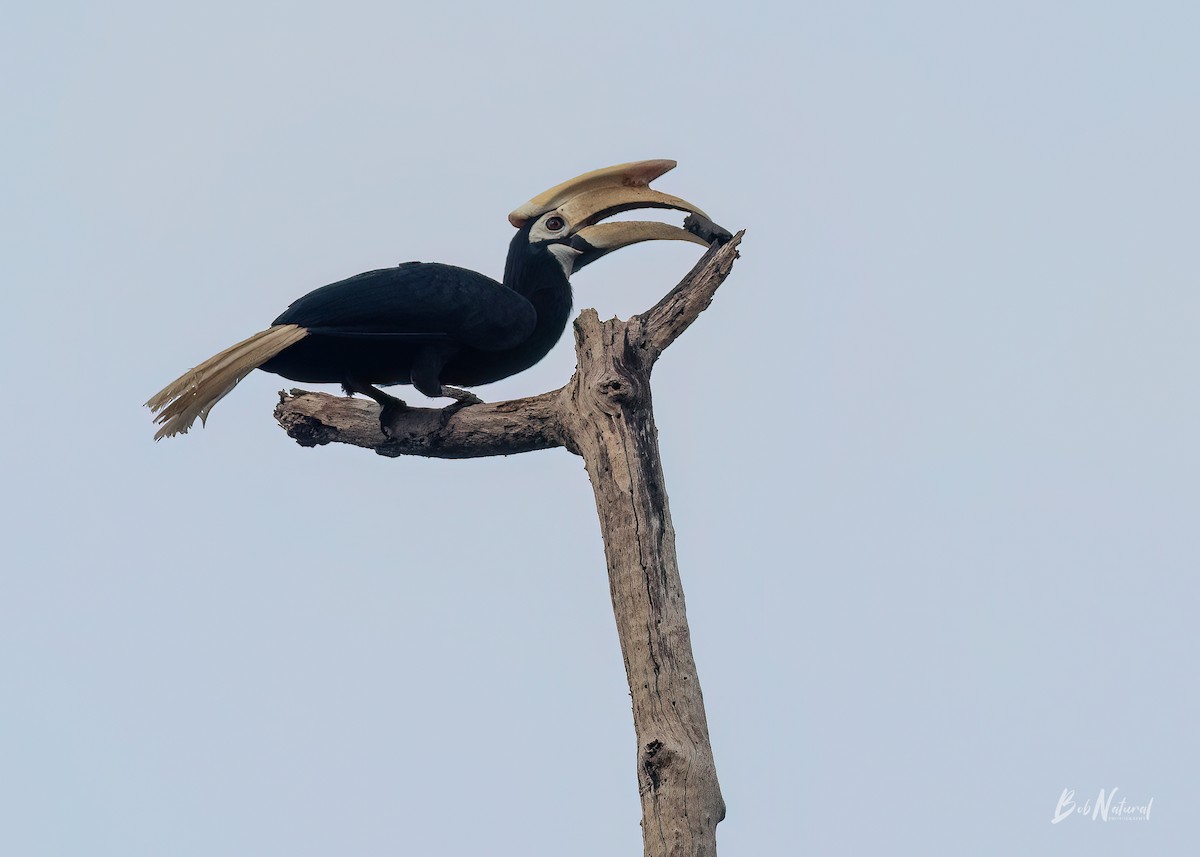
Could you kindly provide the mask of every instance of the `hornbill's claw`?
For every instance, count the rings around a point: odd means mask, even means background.
[[[443,385],[441,391],[442,395],[456,400],[455,404],[446,407],[449,409],[457,410],[463,407],[472,405],[483,404],[483,400],[473,393],[459,388]]]

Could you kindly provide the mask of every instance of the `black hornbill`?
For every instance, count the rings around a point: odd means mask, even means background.
[[[569,274],[611,251],[644,240],[677,239],[703,244],[730,238],[693,204],[649,188],[648,183],[676,166],[673,160],[631,162],[587,173],[541,193],[508,215],[517,232],[511,241],[502,283],[472,271],[440,263],[407,262],[393,268],[367,272],[317,289],[294,302],[267,329],[219,353],[167,386],[147,402],[161,426],[154,439],[186,433],[197,417],[204,421],[212,407],[252,370],[259,368],[299,382],[340,383],[346,391],[367,394],[381,404],[381,426],[387,431],[390,411],[406,407],[403,402],[377,389],[375,385],[411,384],[425,396],[457,398],[459,406],[481,401],[457,386],[471,387],[496,381],[531,367],[549,352],[565,329],[573,305]],[[671,208],[690,212],[686,230],[658,222],[598,222],[617,213],[638,208]]]

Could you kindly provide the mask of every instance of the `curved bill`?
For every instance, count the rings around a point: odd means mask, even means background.
[[[570,245],[577,253],[573,267],[574,271],[612,251],[639,242],[653,240],[683,240],[706,247],[715,242],[723,243],[731,236],[713,222],[703,210],[684,199],[652,189],[648,183],[676,167],[674,160],[650,160],[627,163],[589,172],[556,186],[525,203],[509,215],[510,223],[519,228],[552,212],[569,224]],[[599,222],[619,213],[642,208],[675,209],[689,213],[683,229],[666,223],[642,221]]]
[[[582,192],[557,206],[557,210],[573,227],[577,229],[622,212],[642,208],[662,208],[679,210],[709,218],[700,208],[683,199],[645,187],[624,187],[620,188],[604,188]]]
[[[708,247],[710,243],[696,234],[669,224],[652,221],[619,221],[592,225],[579,230],[571,239],[571,247],[580,252],[574,263],[573,270],[577,270],[613,251],[632,244],[652,240],[682,240]]]

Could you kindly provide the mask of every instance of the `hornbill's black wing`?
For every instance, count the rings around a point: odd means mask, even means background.
[[[293,303],[272,324],[277,325],[296,324],[319,336],[374,339],[393,337],[399,342],[448,342],[490,352],[514,347],[528,338],[536,322],[536,311],[524,297],[478,272],[439,263],[408,262],[394,268],[371,271],[316,289]]]

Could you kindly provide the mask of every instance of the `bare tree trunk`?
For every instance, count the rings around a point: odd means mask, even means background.
[[[710,744],[701,691],[692,652],[670,514],[652,410],[650,380],[653,359],[641,333],[641,320],[600,322],[594,310],[585,311],[575,325],[580,368],[571,387],[572,406],[567,422],[572,449],[583,457],[592,484],[604,542],[614,611],[630,689],[638,748],[638,773],[645,855],[715,855],[715,827],[726,815]]]
[[[644,853],[649,857],[709,857],[716,854],[715,829],[726,813],[718,782],[689,632],[651,400],[650,376],[657,357],[697,318],[731,270],[741,232],[729,244],[711,249],[690,274],[652,309],[628,320],[600,321],[594,310],[585,310],[574,323],[578,368],[566,387],[531,398],[464,408],[448,417],[440,410],[412,409],[390,439],[381,434],[375,403],[296,391],[283,397],[275,412],[282,426],[304,446],[340,441],[370,448],[382,454],[466,458],[563,446],[584,459],[595,497],[605,548],[613,606],[631,694],[638,747],[637,771],[643,814]]]

